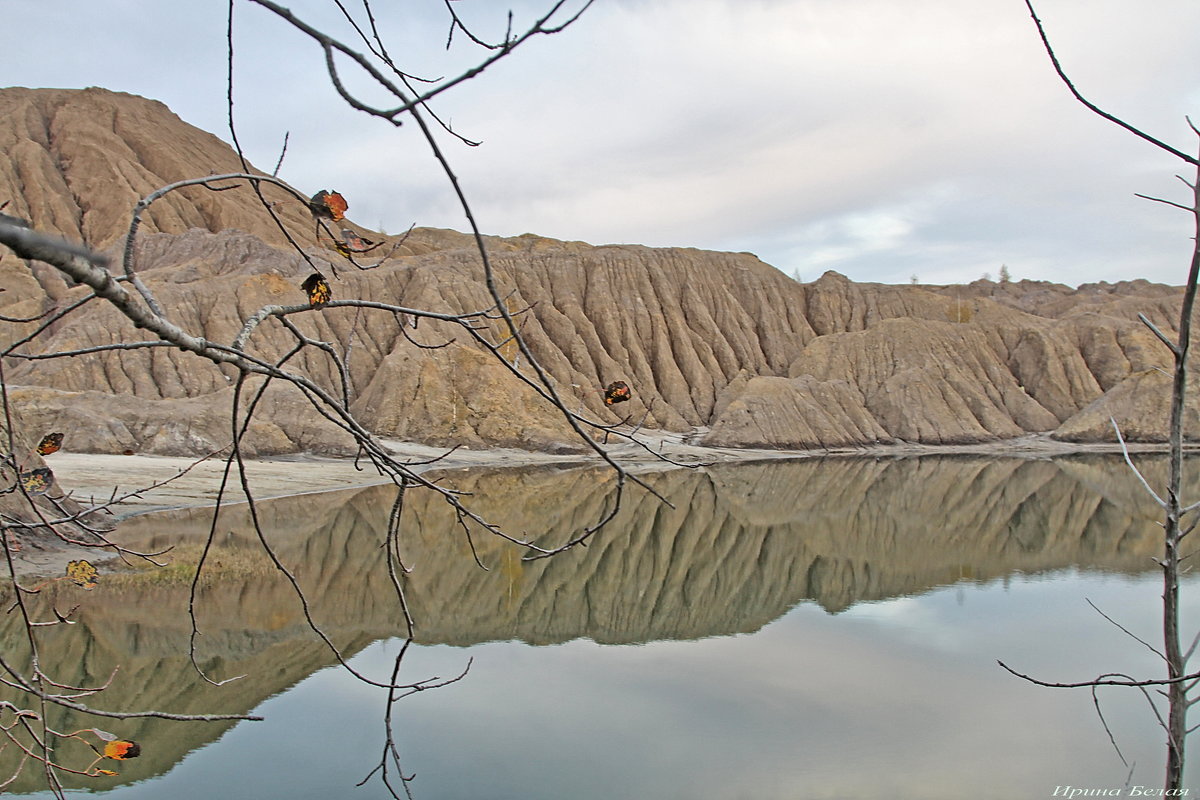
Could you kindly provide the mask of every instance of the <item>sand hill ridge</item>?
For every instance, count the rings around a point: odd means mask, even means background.
[[[528,236],[487,239],[487,247],[514,309],[529,307],[523,330],[534,352],[572,403],[604,421],[618,421],[596,389],[619,378],[634,386],[634,399],[619,410],[657,429],[688,434],[695,443],[725,447],[828,448],[899,442],[942,444],[989,442],[1041,431],[1074,442],[1111,441],[1110,415],[1130,440],[1161,441],[1166,429],[1169,353],[1136,318],[1140,312],[1170,334],[1176,327],[1181,290],[1141,281],[1071,287],[1032,281],[945,286],[858,284],[833,271],[810,283],[798,283],[750,254],[621,245],[597,246]],[[0,89],[0,203],[37,228],[118,253],[137,199],[172,181],[241,170],[236,154],[220,140],[183,122],[159,102],[103,90],[40,90]],[[443,324],[402,331],[393,316],[337,307],[295,318],[306,334],[329,343],[347,358],[353,411],[380,435],[428,443],[558,450],[578,447],[558,413],[507,375],[492,358]],[[191,454],[211,451],[229,441],[230,374],[183,352],[159,349],[10,362],[5,368],[11,398],[23,429],[62,429],[76,451]],[[310,270],[248,190],[216,192],[194,187],[153,205],[139,236],[138,271],[177,323],[213,342],[232,342],[247,316],[265,304],[304,302],[301,283]],[[333,293],[458,314],[490,305],[473,241],[453,231],[418,227],[377,270],[339,269]],[[344,452],[351,444],[294,393],[272,390],[249,440],[250,453]],[[84,296],[47,265],[26,263],[4,249],[0,255],[0,315],[30,318]],[[145,338],[123,318],[96,302],[18,349],[32,355]],[[316,240],[307,208],[283,194],[267,192],[310,257],[338,264],[339,257]],[[312,348],[291,364],[332,388],[338,381],[328,359]],[[290,344],[279,326],[264,326],[251,344],[260,358],[278,358]],[[32,324],[4,322],[0,331],[6,345],[26,335]]]

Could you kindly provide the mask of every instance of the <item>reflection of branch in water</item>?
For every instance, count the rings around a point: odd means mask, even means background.
[[[833,459],[732,465],[643,475],[675,508],[644,498],[626,505],[604,537],[564,558],[525,562],[520,548],[487,538],[477,543],[490,572],[479,570],[450,510],[430,492],[409,486],[398,508],[396,487],[388,486],[254,502],[254,517],[278,559],[292,571],[312,606],[313,618],[347,660],[376,640],[395,638],[456,645],[514,639],[540,645],[585,637],[608,644],[696,638],[755,631],[807,599],[835,613],[859,602],[919,593],[963,579],[979,582],[1082,565],[1129,572],[1143,571],[1160,535],[1136,493],[1122,494],[1124,467],[1118,457],[1039,461],[971,458]],[[249,505],[224,505],[201,575],[195,567],[212,530],[208,510],[180,510],[130,518],[118,529],[122,545],[146,549],[176,544],[168,568],[105,575],[106,591],[90,593],[72,634],[47,638],[42,658],[73,666],[65,682],[80,685],[120,664],[119,680],[105,692],[113,707],[213,708],[242,713],[335,660],[328,648],[311,646],[315,638],[297,604],[294,588],[261,552]],[[426,476],[474,497],[482,512],[513,531],[534,531],[555,542],[612,500],[613,486],[602,468],[457,470]],[[121,736],[160,744],[121,772],[133,781],[165,772],[187,752],[220,735],[226,727],[178,734],[145,720]],[[247,676],[218,690],[195,677],[188,656],[187,602],[194,583],[202,639],[201,667],[210,674]],[[41,609],[76,605],[83,589],[59,582],[38,596]],[[1019,547],[1009,534],[1035,528],[1051,530],[1033,551]],[[412,636],[394,598],[399,584],[418,627]],[[1159,461],[1148,460],[1141,465],[1152,480],[1161,472]],[[11,636],[14,619],[0,617],[0,636]],[[10,774],[8,758],[0,753],[0,773]],[[392,760],[393,785],[403,788]],[[389,537],[394,571],[387,569]]]
[[[462,672],[456,676],[446,679],[435,677],[407,685],[399,684],[399,675],[404,657],[414,640],[407,638],[394,661],[390,677],[384,716],[384,741],[380,762],[356,786],[364,786],[376,773],[394,798],[400,798],[394,780],[398,780],[405,796],[411,800],[412,796],[409,784],[416,775],[405,775],[395,740],[393,714],[398,701],[417,693],[450,685],[465,678],[474,660],[470,658]]]
[[[834,612],[857,603],[916,593],[955,582],[966,572],[977,582],[998,578],[1017,570],[1031,574],[1083,564],[1140,573],[1154,552],[1156,530],[1140,505],[1107,488],[1122,483],[1120,460],[1107,458],[1058,462],[928,458],[917,461],[831,460],[714,467],[699,473],[676,471],[645,476],[677,506],[672,511],[649,499],[627,504],[604,540],[563,560],[521,562],[521,550],[499,542],[476,541],[480,557],[496,570],[481,572],[461,535],[453,547],[457,518],[428,494],[410,486],[403,495],[403,559],[394,526],[395,489],[389,486],[256,504],[261,522],[281,560],[297,569],[328,626],[405,635],[406,625],[389,602],[398,581],[417,626],[417,641],[465,644],[505,637],[540,643],[582,636],[615,642],[698,637],[754,630],[806,599]],[[512,531],[535,530],[554,541],[612,501],[604,470],[525,469],[445,473],[441,482],[472,494],[483,511]],[[131,519],[124,528],[129,543],[147,547],[196,539],[182,521],[193,514],[177,512],[150,520]],[[222,529],[251,531],[253,525],[245,509],[224,508]],[[387,544],[390,530],[396,571],[390,576],[378,552]],[[260,596],[257,601],[274,609],[284,601]]]

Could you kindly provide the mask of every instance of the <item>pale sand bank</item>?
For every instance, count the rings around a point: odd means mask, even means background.
[[[146,491],[121,503],[119,517],[154,510],[212,503],[216,498],[225,464],[220,456],[198,463],[192,458],[82,454],[63,450],[46,459],[61,486],[80,501],[108,499],[116,489],[120,494],[174,478],[164,485]],[[653,432],[638,436],[648,447],[622,443],[607,448],[615,461],[637,471],[673,466],[655,454],[683,464],[838,456],[895,457],[942,454],[970,454],[1027,457],[1044,457],[1075,452],[1121,452],[1116,445],[1075,445],[1037,436],[974,445],[942,446],[899,444],[832,450],[785,450],[710,448],[686,444],[686,436]],[[387,481],[365,460],[356,468],[353,460],[302,455],[293,457],[245,461],[256,500],[371,485]],[[590,464],[604,463],[593,453],[553,454],[512,449],[473,450],[461,447],[455,451],[400,441],[383,440],[391,451],[418,471],[472,467]],[[225,497],[227,503],[243,501],[235,467]],[[1160,445],[1130,445],[1131,450],[1162,450]]]
[[[198,463],[195,459],[179,457],[110,455],[71,453],[64,450],[46,458],[61,487],[83,502],[107,500],[116,489],[119,495],[160,481],[170,481],[125,500],[117,510],[119,517],[161,509],[212,503],[216,499],[225,467],[223,455]],[[245,461],[255,499],[262,499],[372,485],[386,481],[365,458],[356,468],[353,460],[304,455],[292,457]],[[478,467],[590,464],[604,463],[595,453],[553,454],[512,449],[473,450],[465,448],[451,450],[385,439],[385,446],[416,471]],[[758,450],[722,450],[683,445],[677,436],[643,437],[653,452],[686,464],[734,460],[799,457],[812,454],[796,451]],[[641,447],[624,444],[609,448],[612,458],[634,469],[672,466]],[[235,466],[224,497],[226,503],[244,501]]]

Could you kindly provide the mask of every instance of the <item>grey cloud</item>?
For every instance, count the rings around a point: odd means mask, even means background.
[[[1001,252],[1067,282],[1139,276],[1178,282],[1179,247],[1164,208],[1129,210],[1132,192],[1167,193],[1179,165],[1093,116],[1073,101],[1051,72],[1021,1],[916,0],[912,3],[738,0],[615,0],[596,4],[574,29],[532,42],[481,77],[456,88],[435,104],[440,114],[484,146],[472,150],[440,137],[487,233],[514,234],[529,231],[562,238],[748,250],[787,271],[829,264],[858,280],[904,280],[912,272],[970,281]],[[461,228],[466,224],[412,125],[397,131],[341,106],[324,73],[319,50],[257,8],[240,4],[235,114],[246,150],[261,168],[273,165],[285,130],[292,134],[283,176],[307,188],[337,184],[363,224],[401,229],[411,222]],[[9,12],[21,29],[36,32],[12,44],[8,78],[22,85],[105,86],[161,99],[187,120],[228,139],[225,128],[223,8],[169,10],[67,0],[52,4],[21,0]],[[1200,28],[1200,7],[1188,0],[1167,0],[1135,10],[1120,0],[1043,0],[1038,8],[1079,86],[1104,105],[1188,148],[1194,143],[1182,119],[1200,97],[1200,55],[1177,31]],[[424,75],[452,74],[476,54],[458,46],[446,56],[444,10],[432,2],[424,14],[388,29]],[[317,0],[294,3],[297,12],[345,33],[344,25]],[[518,27],[546,4],[522,0],[515,4]]]

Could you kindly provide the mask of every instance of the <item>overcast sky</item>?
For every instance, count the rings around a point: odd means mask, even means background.
[[[1070,283],[1140,278],[1183,283],[1193,233],[1185,213],[1134,197],[1136,192],[1186,201],[1182,164],[1093,115],[1072,99],[1052,71],[1021,0],[598,0],[576,25],[560,35],[534,39],[481,76],[442,95],[434,109],[482,146],[473,149],[441,136],[483,231],[507,236],[530,232],[562,239],[748,251],[787,273],[810,281],[831,268],[860,281],[963,283],[1008,266],[1012,276]],[[307,193],[329,187],[346,195],[354,222],[395,233],[415,224],[466,230],[466,222],[444,177],[410,124],[400,131],[343,106],[330,85],[319,48],[267,11],[244,0],[236,0],[235,118],[246,153],[259,168],[272,169],[286,131],[291,137],[281,176]],[[100,86],[160,99],[186,121],[227,139],[225,4],[142,0],[4,0],[2,83],[40,88]],[[1040,0],[1037,7],[1066,69],[1089,99],[1190,153],[1197,147],[1183,116],[1200,121],[1200,3],[1195,0]],[[447,15],[441,0],[379,1],[380,23],[398,65],[421,77],[454,75],[482,54],[458,42],[446,53]],[[454,7],[500,38],[510,7],[520,29],[550,0],[456,0]],[[293,0],[285,6],[350,44],[355,38],[329,0]]]

